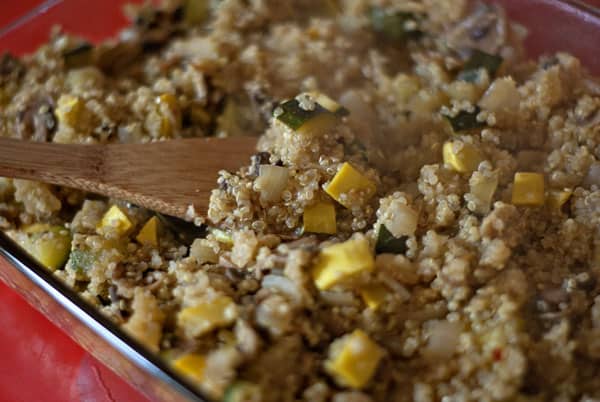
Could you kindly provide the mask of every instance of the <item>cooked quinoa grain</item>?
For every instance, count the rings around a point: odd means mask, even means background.
[[[74,190],[21,180],[0,179],[0,226],[66,283],[151,350],[157,352],[213,399],[231,401],[332,401],[336,402],[431,401],[587,401],[600,400],[600,93],[598,83],[574,57],[563,52],[537,61],[526,61],[520,44],[524,30],[510,22],[499,7],[463,0],[382,1],[376,0],[303,1],[168,1],[160,8],[130,8],[133,24],[115,41],[93,46],[59,31],[34,54],[19,60],[7,54],[0,59],[0,134],[25,140],[64,143],[149,142],[196,136],[260,135],[256,155],[236,172],[221,171],[212,193],[207,217],[196,217],[199,227],[175,225],[170,219],[118,200],[103,199]]]

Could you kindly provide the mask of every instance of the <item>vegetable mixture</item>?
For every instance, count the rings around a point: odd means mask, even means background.
[[[372,402],[395,401],[600,401],[600,82],[566,52],[527,61],[520,45],[526,30],[508,21],[499,6],[463,0],[227,0],[219,1],[187,0],[126,9],[133,23],[116,40],[96,45],[56,30],[47,44],[22,60],[6,54],[0,58],[0,134],[25,140],[64,143],[149,142],[196,136],[261,135],[255,156],[236,172],[222,171],[215,183],[207,216],[184,223],[123,202],[25,180],[0,179],[0,226],[51,271],[148,348],[156,352],[212,399],[230,402],[251,401]]]

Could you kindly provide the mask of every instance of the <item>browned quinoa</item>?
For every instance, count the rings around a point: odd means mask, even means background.
[[[525,60],[520,44],[525,30],[509,22],[499,7],[463,0],[386,1],[382,0],[234,0],[210,1],[167,1],[162,8],[131,9],[132,25],[115,41],[93,46],[59,31],[35,53],[19,60],[7,54],[0,59],[0,135],[26,140],[65,143],[147,142],[194,136],[261,135],[256,156],[237,172],[222,172],[212,194],[206,226],[185,230],[185,241],[169,220],[130,204],[34,182],[0,178],[0,225],[60,278],[153,351],[159,353],[215,400],[347,402],[404,401],[594,401],[600,398],[600,83],[573,57],[563,52],[537,61]]]

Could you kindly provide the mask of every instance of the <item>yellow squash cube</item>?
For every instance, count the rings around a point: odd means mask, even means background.
[[[527,206],[543,206],[545,201],[544,188],[544,174],[524,172],[519,172],[515,174],[512,192],[512,202],[514,205]]]
[[[484,159],[480,150],[474,145],[466,143],[449,141],[443,145],[443,159],[444,163],[454,170],[461,173],[467,173],[475,171]]]
[[[85,105],[82,99],[76,96],[68,95],[61,95],[57,103],[57,107],[55,112],[58,120],[60,124],[63,124],[68,126],[75,127],[85,109]]]
[[[365,193],[366,198],[370,198],[376,191],[376,184],[357,170],[350,164],[345,162],[329,184],[325,188],[326,193],[342,205],[348,208],[352,206],[351,201],[345,197],[352,191],[361,191]]]
[[[187,334],[194,336],[202,335],[211,331],[216,328],[225,327],[231,324],[236,320],[238,313],[237,305],[229,296],[218,296],[216,298],[182,310],[178,313],[178,323],[183,327]]]
[[[137,236],[136,235],[136,240],[141,244],[154,246],[158,246],[158,217],[154,216],[148,220],[139,232]]]
[[[197,353],[190,353],[182,356],[176,359],[172,362],[172,366],[180,373],[197,383],[199,383],[203,380],[205,367],[206,365],[206,360],[205,356]]]
[[[560,211],[561,209],[570,198],[572,194],[572,190],[566,189],[561,191],[557,190],[550,190],[546,195],[546,201],[549,208],[556,211]]]
[[[54,271],[63,266],[69,257],[72,239],[69,230],[62,226],[54,226],[43,224],[34,224],[27,227],[23,230],[27,235],[17,238],[17,242],[41,264],[51,271]]]
[[[336,214],[334,205],[329,202],[318,202],[316,204],[306,208],[303,215],[304,229],[305,232],[331,234],[335,234],[337,230],[336,225]]]
[[[166,93],[157,97],[156,100],[158,114],[161,116],[160,132],[161,136],[170,137],[181,127],[182,116],[178,101],[174,94]]]
[[[387,289],[387,287],[382,284],[375,283],[361,287],[359,293],[365,304],[371,309],[376,310],[385,300],[389,292]]]
[[[375,266],[374,257],[367,239],[363,237],[347,240],[346,242],[335,244],[327,247],[322,250],[312,271],[312,276],[317,288],[321,290],[326,290],[337,284],[348,281],[357,275],[364,272],[372,272]]]
[[[350,334],[344,336],[333,343],[330,348],[330,355],[325,364],[325,369],[335,380],[339,385],[359,389],[364,387],[370,380],[375,373],[380,361],[384,354],[384,350],[378,345],[370,339],[364,331],[358,329]]]
[[[103,233],[114,231],[119,236],[126,234],[132,226],[132,223],[126,214],[117,206],[113,205],[104,215],[98,227],[99,231]]]
[[[317,136],[327,132],[331,130],[338,123],[338,119],[336,117],[333,113],[322,113],[312,118],[307,121],[300,127],[296,131],[301,134],[308,136]]]

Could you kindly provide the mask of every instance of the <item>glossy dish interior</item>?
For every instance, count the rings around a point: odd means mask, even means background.
[[[0,277],[34,306],[92,354],[101,360],[152,400],[201,400],[200,396],[195,395],[160,362],[123,334],[57,281],[4,237],[0,237]],[[497,2],[505,6],[510,16],[528,28],[529,32],[526,47],[532,57],[556,51],[568,51],[576,55],[593,73],[600,74],[600,59],[594,39],[600,35],[600,1],[587,1],[592,7],[584,7],[577,1],[528,0],[505,0]],[[31,51],[46,39],[52,25],[60,23],[67,31],[82,35],[93,41],[114,35],[125,22],[121,14],[121,6],[125,1],[118,0],[85,2],[85,8],[81,0],[48,1],[44,2],[31,0],[10,4],[21,18],[0,20],[0,43],[0,50],[21,54]],[[27,12],[32,7],[38,7],[39,12]],[[35,379],[34,368],[28,374]],[[1,288],[0,292],[7,292],[6,288]]]

